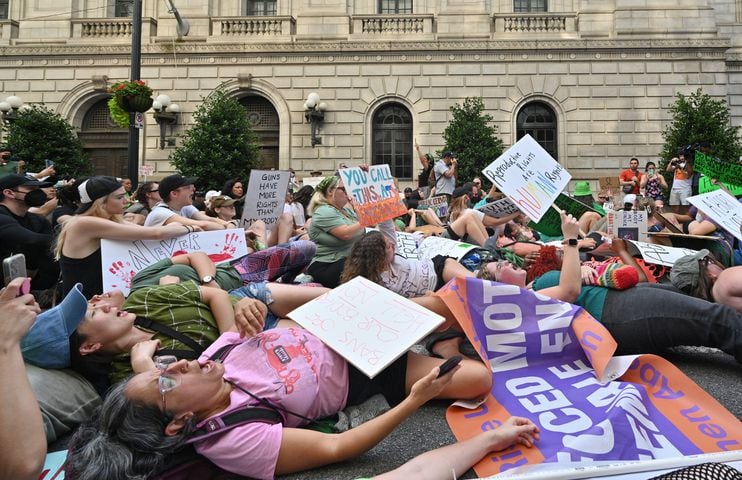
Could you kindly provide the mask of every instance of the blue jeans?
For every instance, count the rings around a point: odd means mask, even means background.
[[[251,298],[259,301],[263,303],[268,307],[274,301],[270,290],[268,286],[268,282],[263,281],[261,282],[255,282],[233,290],[228,293],[231,295],[242,298]],[[265,321],[263,329],[265,331],[276,327],[279,319],[276,315],[274,315],[269,308]]]
[[[660,353],[667,348],[677,346],[704,346],[717,348],[734,356],[737,361],[742,363],[742,313],[729,307],[688,296],[671,286],[655,284],[642,284],[626,290],[610,290],[606,297],[601,323],[608,329],[618,343],[617,354]]]

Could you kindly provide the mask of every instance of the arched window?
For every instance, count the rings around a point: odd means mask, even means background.
[[[102,99],[93,104],[85,114],[82,123],[82,127],[79,137],[83,145],[84,151],[89,155],[95,175],[107,175],[121,177],[125,177],[127,173],[128,149],[128,129],[118,127],[110,117],[107,105],[108,99]]]
[[[412,154],[412,118],[410,112],[402,105],[395,103],[390,103],[383,106],[374,114],[372,126],[373,149],[372,156],[372,164],[389,164],[392,175],[400,179],[411,179],[413,175]]]
[[[517,117],[517,140],[529,133],[555,160],[558,160],[557,137],[557,123],[556,116],[551,107],[542,102],[531,102],[522,107]]]
[[[275,108],[270,101],[261,96],[255,95],[250,95],[239,99],[240,103],[245,107],[247,116],[253,130],[257,137],[258,143],[260,147],[260,157],[261,168],[267,169],[278,168],[279,138],[280,130],[280,126],[278,114]]]

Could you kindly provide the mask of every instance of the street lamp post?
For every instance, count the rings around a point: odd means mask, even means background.
[[[131,58],[130,77],[131,81],[140,80],[141,62],[142,0],[133,0],[132,25],[132,39]],[[139,130],[135,125],[135,112],[131,112],[128,141],[127,174],[128,178],[132,180],[132,188],[136,189],[138,185],[139,147]]]

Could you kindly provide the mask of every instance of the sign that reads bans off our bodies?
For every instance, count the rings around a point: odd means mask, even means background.
[[[571,178],[569,172],[552,158],[530,135],[526,135],[483,170],[482,173],[489,179],[517,205],[519,209],[537,223],[548,210],[554,200],[564,189]]]
[[[387,164],[370,166],[368,172],[356,167],[338,170],[348,195],[352,198],[357,216],[361,225],[368,226],[377,224],[382,221],[406,214],[407,210],[400,197],[389,168]]]
[[[290,171],[274,171],[252,170],[248,186],[241,223],[242,228],[247,228],[259,219],[265,222],[267,229],[271,230],[274,224],[276,224],[283,211],[287,189],[290,178]]]

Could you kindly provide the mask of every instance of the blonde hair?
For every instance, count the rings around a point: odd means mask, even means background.
[[[468,201],[469,199],[467,195],[461,195],[461,196],[454,198],[451,202],[448,209],[449,211],[449,221],[452,222],[456,220],[468,207]]]
[[[332,177],[327,177],[316,187],[308,206],[307,209],[310,215],[314,215],[314,213],[321,205],[331,205],[327,193],[335,189],[340,180],[340,177],[330,176]]]
[[[117,223],[124,223],[123,215],[112,215],[106,210],[105,205],[109,198],[114,192],[113,193],[97,199],[93,201],[90,207],[84,212],[75,216],[78,217],[91,216],[113,221]],[[57,238],[54,248],[54,256],[56,260],[59,260],[62,254],[62,251],[70,225],[71,225],[75,222],[76,218],[72,217],[69,221],[65,222],[61,231]]]

